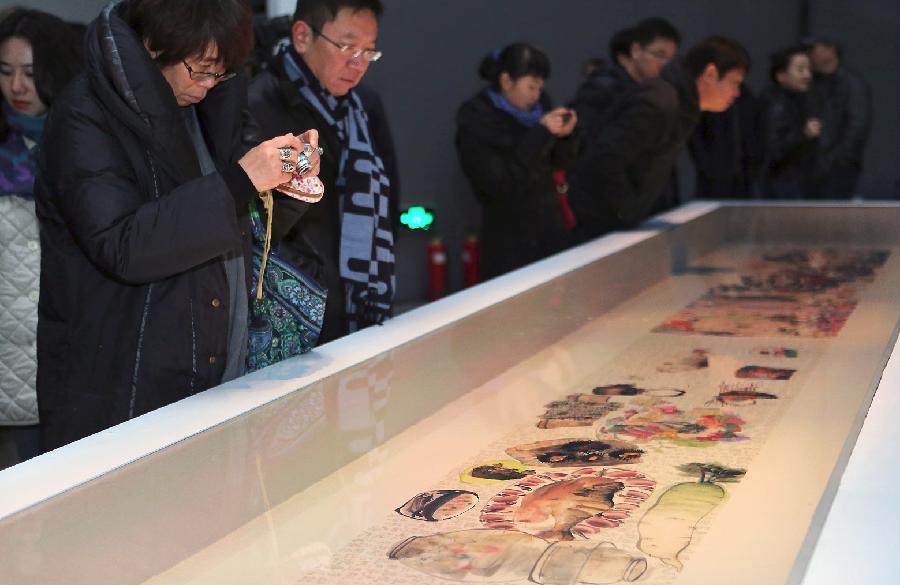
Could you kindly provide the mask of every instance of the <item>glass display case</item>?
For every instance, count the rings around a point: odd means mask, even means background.
[[[0,473],[0,546],[4,551],[4,583],[174,584],[519,583],[775,584],[802,582],[876,389],[886,395],[897,382],[882,375],[895,344],[900,305],[900,205],[776,205],[697,203],[667,213],[631,232],[612,234],[272,367],[174,404]]]

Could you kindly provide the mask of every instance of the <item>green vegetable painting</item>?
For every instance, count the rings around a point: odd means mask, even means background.
[[[700,520],[710,513],[725,498],[726,492],[717,482],[736,482],[747,472],[742,469],[729,468],[715,464],[692,463],[678,467],[680,472],[698,477],[698,481],[675,484],[662,494],[656,502],[641,519],[638,527],[639,533],[638,548],[648,555],[659,559],[664,563],[678,570],[683,566],[678,557],[690,544],[695,529]]]

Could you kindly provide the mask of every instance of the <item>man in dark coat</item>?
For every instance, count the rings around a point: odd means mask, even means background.
[[[620,100],[612,112],[609,122],[595,135],[587,138],[582,155],[574,165],[570,186],[570,202],[578,220],[579,240],[595,237],[614,229],[632,226],[647,218],[657,204],[680,154],[699,119],[700,111],[725,111],[739,95],[740,85],[749,66],[749,57],[743,47],[733,40],[722,37],[711,37],[692,48],[685,59],[672,61],[663,70],[661,78],[645,80]]]
[[[749,87],[745,83],[741,89],[741,94],[730,109],[724,112],[703,112],[689,143],[690,151],[696,170],[696,197],[710,199],[750,198],[754,196],[754,182],[762,162],[763,150],[761,133],[759,127],[761,115],[759,102]]]
[[[814,182],[812,189],[813,196],[829,199],[849,199],[855,195],[862,168],[864,149],[870,133],[872,116],[870,91],[866,83],[843,66],[841,48],[836,41],[822,37],[806,40],[814,77],[809,99],[820,108],[822,131],[817,143]]]
[[[43,450],[50,450],[238,376],[243,372],[246,352],[249,275],[248,203],[254,194],[289,180],[279,147],[304,148],[298,137],[281,136],[251,149],[245,146],[241,115],[246,106],[246,81],[227,72],[242,62],[251,48],[251,14],[243,0],[216,0],[201,10],[179,0],[129,0],[108,5],[90,26],[86,44],[86,73],[75,79],[55,103],[45,130],[36,186],[36,207],[41,226],[42,257],[38,331],[38,391]]]
[[[278,252],[329,290],[320,344],[370,325],[383,322],[392,312],[394,288],[394,231],[396,224],[396,175],[393,148],[380,101],[372,90],[359,91],[357,87],[371,62],[382,56],[375,46],[382,7],[380,0],[304,0],[297,5],[290,36],[278,44],[270,67],[252,82],[249,95],[250,111],[264,133],[282,133],[305,127],[317,127],[324,152],[320,177],[325,186],[325,197],[314,205],[292,202],[293,210],[275,213],[272,240]],[[366,197],[349,197],[349,191]]]
[[[595,63],[590,73],[578,90],[572,106],[578,113],[580,132],[589,136],[599,130],[607,119],[616,101],[637,84],[647,79],[658,77],[663,67],[676,55],[681,39],[680,32],[664,18],[653,17],[642,20],[636,26],[616,31],[610,41],[610,63],[602,60]]]
[[[608,121],[618,101],[638,84],[646,80],[659,77],[664,66],[676,56],[681,39],[680,33],[668,20],[658,17],[650,17],[641,21],[634,26],[615,32],[610,41],[611,64],[598,64],[594,72],[579,88],[573,106],[578,114],[581,133],[589,137],[596,135]],[[674,168],[652,212],[660,212],[675,206],[678,199],[678,182],[677,169]]]

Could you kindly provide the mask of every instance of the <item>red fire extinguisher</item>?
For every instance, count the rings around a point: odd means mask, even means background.
[[[463,269],[463,283],[465,289],[480,282],[480,242],[477,236],[473,235],[469,235],[463,243],[462,259]]]
[[[446,295],[446,265],[447,259],[444,247],[440,238],[435,238],[431,240],[427,249],[428,263],[429,287],[430,300],[436,300]]]

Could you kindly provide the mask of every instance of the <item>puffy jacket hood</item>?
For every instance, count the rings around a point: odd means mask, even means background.
[[[115,119],[138,137],[167,171],[180,183],[200,175],[199,164],[179,106],[170,86],[136,32],[128,24],[126,14],[133,0],[112,0],[90,25],[86,37],[86,69],[90,85],[104,107]],[[208,92],[205,99],[195,107],[213,156],[219,168],[230,162],[233,152],[215,152],[217,145],[232,144],[241,127],[242,109],[246,92],[246,78],[241,74],[234,79],[220,84]]]
[[[603,60],[598,63],[595,69],[583,84],[581,90],[589,93],[593,90],[598,91],[606,91],[612,87],[622,87],[626,88],[637,84],[621,66]]]

